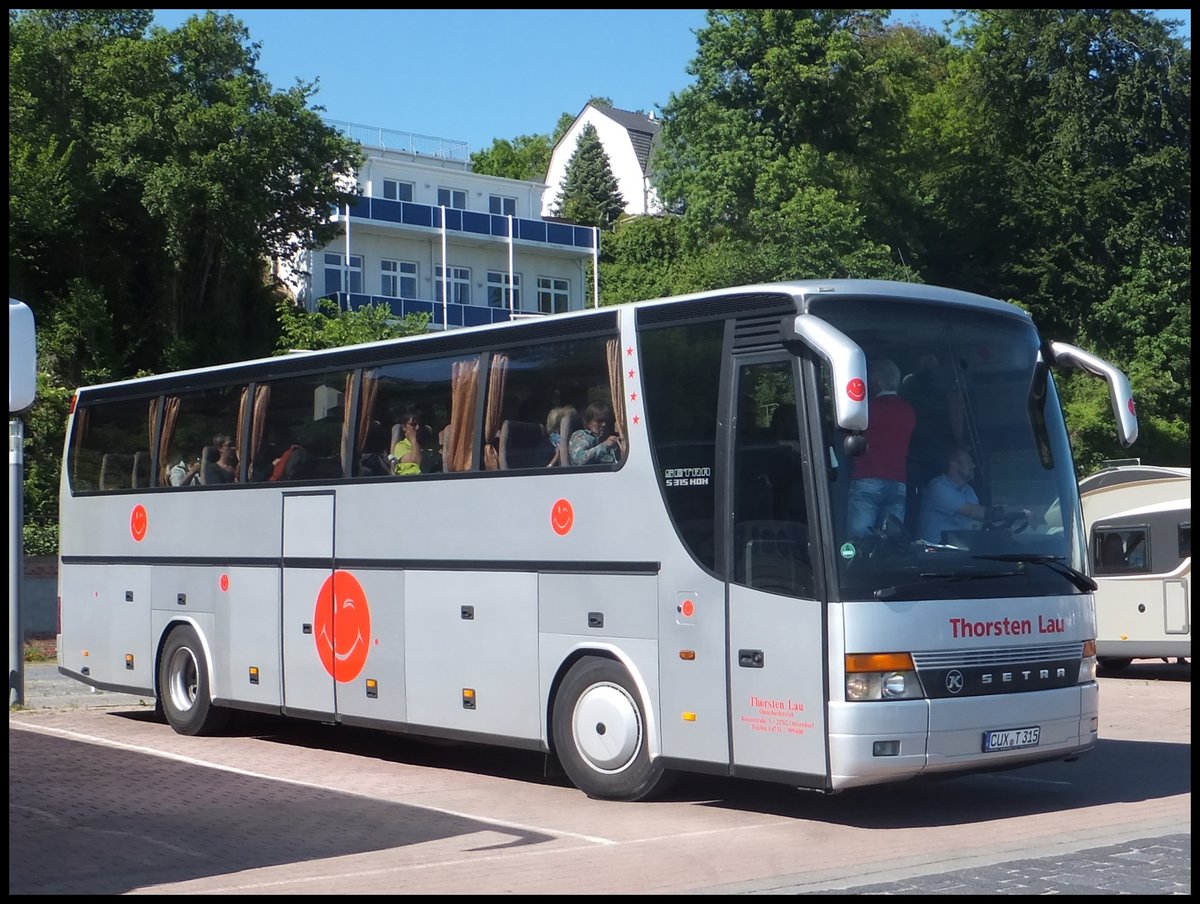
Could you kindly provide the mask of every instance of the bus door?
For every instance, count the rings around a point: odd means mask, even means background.
[[[824,787],[826,771],[823,611],[814,588],[815,534],[810,535],[810,498],[803,468],[807,445],[802,441],[795,392],[799,369],[792,356],[781,353],[734,360],[733,404],[735,413],[728,459],[732,479],[726,482],[727,559],[729,623],[730,718],[735,773],[750,776],[765,771],[808,774],[810,781],[794,780],[795,785]]]
[[[282,609],[283,701],[286,712],[334,713],[335,709],[335,682],[332,669],[334,644],[333,629],[334,608],[333,565],[334,543],[334,493],[298,493],[283,495],[282,578]]]

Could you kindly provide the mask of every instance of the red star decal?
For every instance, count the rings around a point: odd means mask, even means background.
[[[631,369],[631,370],[628,371],[628,377],[631,379],[635,376],[635,371]]]
[[[626,355],[628,356],[632,356],[633,351],[632,347],[628,347],[626,350]]]
[[[635,425],[639,424],[640,420],[640,416],[635,414],[632,419],[632,420]]]
[[[637,399],[637,393],[635,393],[637,392],[631,393],[630,398],[631,401],[636,401]]]

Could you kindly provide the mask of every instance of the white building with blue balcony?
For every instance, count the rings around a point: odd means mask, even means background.
[[[367,304],[387,304],[397,317],[417,312],[430,315],[430,329],[454,328],[582,309],[596,290],[593,274],[599,248],[598,230],[542,216],[546,184],[473,173],[466,143],[410,133],[330,121],[331,125],[360,143],[366,159],[356,178],[361,197],[330,216],[343,227],[338,238],[323,248],[301,254],[293,263],[277,265],[277,274],[298,301],[313,311],[319,298],[331,297],[341,309],[357,309]]]

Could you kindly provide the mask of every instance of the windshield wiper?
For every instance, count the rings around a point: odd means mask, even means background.
[[[884,600],[897,598],[900,594],[923,588],[930,582],[946,583],[982,579],[991,579],[1018,576],[1022,576],[1023,572],[1007,571],[1000,572],[994,571],[981,571],[949,574],[936,572],[921,573],[919,576],[925,580],[918,582],[911,582],[878,589],[874,591],[875,599]]]
[[[1065,557],[1048,555],[1008,554],[997,554],[995,555],[979,555],[974,558],[995,561],[1040,564],[1050,568],[1068,579],[1074,586],[1083,591],[1091,592],[1096,590],[1098,586],[1092,578],[1066,564]]]

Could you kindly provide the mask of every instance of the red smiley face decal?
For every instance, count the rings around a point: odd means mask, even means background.
[[[553,530],[560,536],[565,536],[571,529],[573,525],[573,509],[568,500],[559,498],[553,505],[550,519]]]
[[[866,395],[866,387],[864,381],[858,378],[852,378],[847,385],[846,391],[849,398],[853,401],[858,402],[863,400]]]
[[[143,505],[137,503],[132,510],[130,518],[130,531],[133,538],[136,542],[141,542],[146,534],[148,526],[148,515]]]
[[[326,671],[338,682],[348,682],[356,678],[364,666],[369,650],[371,636],[369,608],[362,587],[353,575],[345,571],[335,571],[323,584],[318,594],[314,616],[314,638],[319,656]]]

